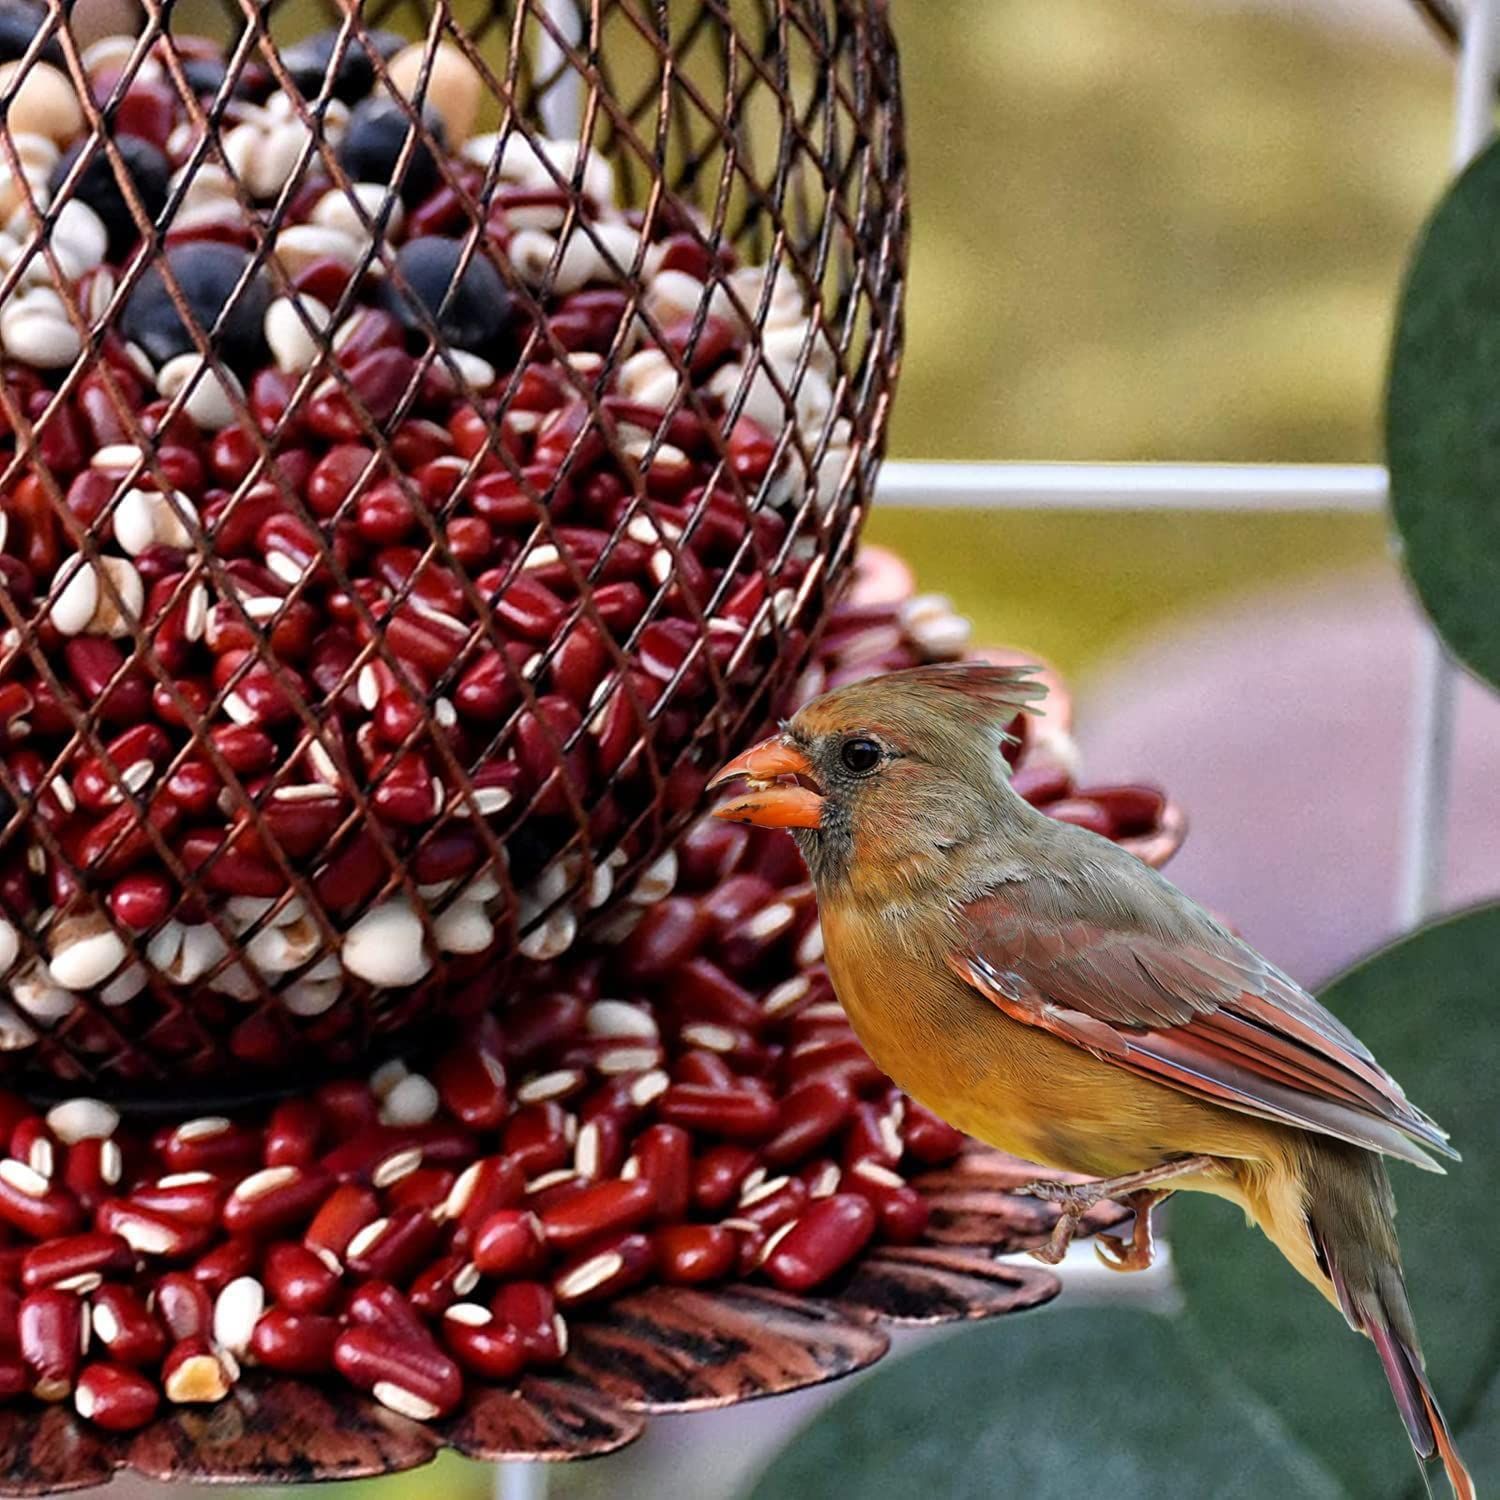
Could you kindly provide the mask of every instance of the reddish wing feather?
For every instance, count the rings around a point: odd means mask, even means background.
[[[1442,1132],[1412,1104],[1361,1043],[1313,998],[1163,883],[1134,886],[1129,905],[1112,909],[1113,927],[1068,911],[1075,894],[1058,884],[1030,879],[969,904],[958,914],[965,944],[950,960],[951,967],[1013,1019],[1044,1028],[1110,1062],[1235,1109],[1335,1136],[1433,1169],[1424,1146],[1452,1155]]]

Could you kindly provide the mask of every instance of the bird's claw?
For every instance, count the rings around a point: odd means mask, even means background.
[[[1105,1268],[1118,1273],[1132,1273],[1148,1269],[1154,1260],[1150,1246],[1144,1247],[1115,1235],[1100,1233],[1095,1236],[1094,1245],[1096,1256]]]

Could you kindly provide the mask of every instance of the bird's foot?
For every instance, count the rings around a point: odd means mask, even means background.
[[[1156,1203],[1169,1196],[1170,1192],[1143,1190],[1128,1195],[1120,1200],[1132,1209],[1135,1217],[1132,1233],[1128,1240],[1123,1237],[1102,1232],[1096,1235],[1094,1245],[1096,1255],[1105,1267],[1116,1272],[1126,1273],[1146,1270],[1153,1264],[1154,1246],[1150,1212]]]

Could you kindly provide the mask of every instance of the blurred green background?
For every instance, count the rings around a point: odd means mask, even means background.
[[[1446,55],[1397,0],[1313,0],[1260,6],[1223,0],[890,0],[903,55],[915,215],[908,351],[891,447],[898,458],[1144,459],[1356,462],[1378,460],[1378,419],[1385,350],[1403,258],[1447,171],[1450,71]],[[913,562],[922,587],[949,592],[985,640],[1014,642],[1049,656],[1081,687],[1151,629],[1293,576],[1308,584],[1386,554],[1380,518],[1032,513],[876,513],[867,532]],[[552,1493],[581,1500],[612,1495],[708,1496],[678,1483],[678,1460],[708,1418],[664,1424],[649,1453],[556,1472]],[[448,1460],[435,1468],[347,1493],[466,1500],[489,1492],[487,1473]],[[759,1415],[712,1419],[718,1444],[735,1419],[744,1445],[772,1442]]]

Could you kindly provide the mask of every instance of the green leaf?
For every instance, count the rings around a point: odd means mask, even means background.
[[[1405,547],[1407,569],[1428,612],[1454,654],[1491,682],[1500,685],[1500,461],[1500,146],[1497,142],[1480,155],[1452,186],[1427,226],[1411,265],[1399,307],[1387,398],[1386,435],[1394,520]]]
[[[1500,971],[1500,908],[1484,908],[1433,925],[1372,956],[1333,984],[1323,997],[1397,1076],[1410,1097],[1446,1125],[1466,1159],[1441,1177],[1393,1164],[1410,1290],[1434,1384],[1461,1445],[1494,1378],[1500,1349],[1500,1259],[1493,1250],[1500,1223],[1500,1112],[1495,1105],[1495,1079],[1500,1076],[1500,1032],[1496,1005]],[[1287,1425],[1357,1495],[1372,1500],[1418,1493],[1404,1434],[1370,1344],[1352,1335],[1339,1317],[1230,1206],[1183,1194],[1172,1206],[1171,1243],[1190,1318],[1208,1347],[1281,1414]]]
[[[905,1358],[890,1360],[822,1412],[776,1457],[755,1483],[749,1500],[914,1500],[984,1500],[1023,1495],[1029,1500],[1077,1500],[1080,1495],[1176,1495],[1215,1500],[1347,1500],[1318,1462],[1290,1443],[1273,1413],[1180,1334],[1177,1322],[1136,1310],[1062,1308],[956,1333]]]

